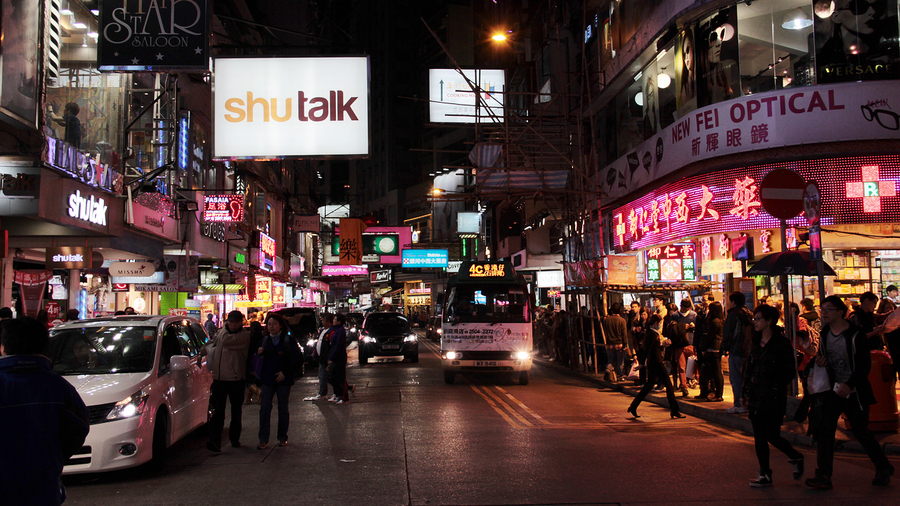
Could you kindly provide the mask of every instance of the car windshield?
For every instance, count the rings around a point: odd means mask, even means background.
[[[461,322],[495,322],[526,323],[530,321],[528,310],[528,296],[525,286],[488,286],[481,288],[460,286],[452,288],[447,304],[445,315],[448,319],[452,317]]]
[[[49,350],[49,355],[55,372],[65,375],[125,373],[150,371],[154,361],[156,337],[156,328],[145,326],[86,326],[81,328],[59,329],[51,331]]]
[[[408,320],[404,317],[397,315],[385,315],[373,314],[368,317],[365,324],[365,330],[371,333],[381,334],[385,333],[404,334],[410,333],[410,328]]]

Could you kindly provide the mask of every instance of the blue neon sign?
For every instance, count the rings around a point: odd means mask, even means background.
[[[402,249],[402,268],[446,268],[448,265],[448,249]]]

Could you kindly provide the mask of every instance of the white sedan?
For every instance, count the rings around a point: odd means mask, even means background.
[[[200,355],[200,349],[209,339],[200,322],[192,318],[168,316],[138,316],[130,315],[69,322],[52,328],[49,354],[55,371],[64,376],[78,391],[90,411],[90,431],[84,446],[65,465],[63,474],[86,473],[133,467],[150,461],[161,465],[168,447],[208,421],[210,388],[212,377],[206,366],[206,357]]]

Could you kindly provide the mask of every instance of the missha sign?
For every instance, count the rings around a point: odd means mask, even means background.
[[[214,158],[263,158],[324,155],[339,156],[366,156],[369,152],[369,57],[295,57],[291,58],[216,58],[214,62],[215,95],[214,100]]]

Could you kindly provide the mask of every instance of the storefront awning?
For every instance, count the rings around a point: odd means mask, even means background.
[[[602,291],[611,291],[637,293],[651,293],[680,291],[709,289],[714,285],[720,285],[723,283],[717,282],[705,282],[701,283],[679,283],[647,285],[604,284],[595,286],[587,287],[570,288],[561,292],[564,294],[579,294]]]
[[[202,285],[199,290],[199,295],[222,295],[224,286],[224,294],[238,294],[244,289],[244,285],[238,284],[226,284],[220,285]]]
[[[402,294],[403,290],[405,289],[401,288],[386,293],[381,295],[383,298],[387,298],[396,296]]]

